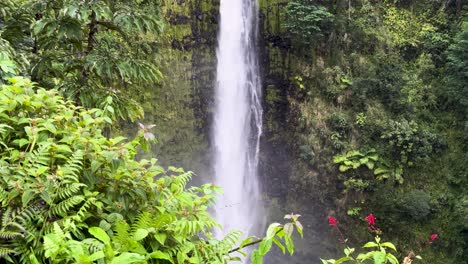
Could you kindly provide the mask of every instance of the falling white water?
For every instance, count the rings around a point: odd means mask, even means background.
[[[263,222],[263,217],[257,173],[259,158],[259,142],[262,131],[261,84],[258,69],[258,61],[255,49],[258,25],[258,12],[256,0],[221,0],[220,7],[220,28],[217,55],[218,60],[217,71],[216,104],[214,127],[215,164],[215,182],[223,188],[224,194],[218,198],[215,215],[217,220],[222,224],[224,230],[216,235],[220,238],[229,230],[240,230],[247,234],[257,233]]]

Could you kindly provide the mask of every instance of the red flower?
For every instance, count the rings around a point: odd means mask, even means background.
[[[337,221],[334,217],[330,216],[328,216],[328,221],[330,226],[336,226],[338,222]]]
[[[430,240],[431,242],[438,238],[438,234],[436,233],[435,233],[430,236]]]
[[[365,220],[369,223],[368,224],[373,226],[374,224],[375,226],[375,221],[376,219],[373,215],[372,213],[370,214],[366,217],[365,216]]]

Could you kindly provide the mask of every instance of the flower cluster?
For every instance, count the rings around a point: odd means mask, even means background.
[[[336,218],[332,217],[333,216],[328,216],[328,221],[330,226],[337,226],[338,222],[337,222]]]
[[[390,245],[394,248],[393,244],[388,242],[380,244],[378,244],[380,240],[380,236],[382,232],[380,228],[376,227],[376,222],[377,218],[371,213],[364,218],[368,225],[368,229],[371,233],[375,234],[375,238],[377,243],[372,243],[380,247],[384,247]],[[347,244],[348,239],[345,239],[338,225],[338,220],[332,216],[328,216],[328,224],[332,227],[332,231],[338,235],[338,241],[343,244]],[[412,250],[408,255],[401,264],[411,264],[414,258],[422,259],[419,255],[416,256]],[[436,233],[430,234],[429,240],[425,244],[425,246],[429,246],[440,236]],[[346,257],[339,260],[345,259],[349,261],[349,254],[353,252],[354,248],[349,251],[350,249],[348,246],[345,250]],[[323,263],[339,263],[334,260],[327,260],[329,261],[322,260]],[[372,253],[371,251],[367,254]],[[394,263],[399,263],[397,262],[391,262]],[[396,260],[394,256],[392,257]]]
[[[342,244],[346,243],[347,239],[345,239],[341,231],[338,226],[338,222],[337,219],[332,216],[328,216],[328,222],[330,226],[334,228],[335,232],[339,235],[339,240]]]
[[[371,232],[377,234],[375,235],[379,235],[382,234],[382,230],[381,232],[380,228],[375,227],[376,218],[372,213],[365,217],[365,219],[368,224],[368,228]]]

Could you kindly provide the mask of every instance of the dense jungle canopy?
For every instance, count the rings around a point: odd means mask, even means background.
[[[413,252],[423,258],[412,263],[468,263],[468,6],[461,0],[259,0],[259,34],[257,43],[263,91],[264,131],[261,141],[260,178],[268,223],[279,222],[266,229],[265,237],[243,240],[235,230],[223,239],[215,239],[210,231],[219,226],[209,213],[219,188],[211,182],[213,153],[211,140],[216,72],[216,56],[220,0],[0,0],[0,263],[225,263],[236,260],[243,247],[254,243],[251,263],[314,263],[321,263],[321,259],[339,259],[343,254],[355,257],[362,252],[372,252],[368,260],[342,259],[348,263],[402,263]],[[377,236],[383,241],[362,247]],[[379,256],[382,249],[393,254]]]

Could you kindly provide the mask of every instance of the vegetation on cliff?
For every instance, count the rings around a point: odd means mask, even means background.
[[[302,223],[309,226],[297,248],[295,262],[304,263],[339,255],[343,248],[327,230],[326,217],[331,216],[341,220],[343,234],[351,248],[372,238],[368,231],[358,228],[371,211],[378,216],[382,240],[393,241],[399,251],[392,253],[401,261],[412,251],[420,253],[426,263],[463,263],[467,260],[468,172],[467,120],[468,98],[468,28],[466,4],[461,0],[434,1],[414,0],[358,1],[260,0],[261,37],[259,42],[264,84],[265,128],[262,159],[265,191],[273,217],[278,216],[277,209],[302,212]],[[147,144],[133,123],[116,123],[117,118],[135,119],[147,115],[142,123],[156,124],[155,134],[160,143],[153,150],[164,165],[181,164],[202,173],[208,171],[210,118],[213,91],[217,21],[217,0],[181,0],[149,1],[140,0],[90,1],[5,0],[0,2],[0,82],[13,93],[32,89],[27,81],[18,79],[14,85],[7,80],[17,75],[28,76],[41,87],[33,97],[41,96],[35,104],[48,104],[47,97],[74,110],[76,116],[56,120],[50,115],[34,121],[39,130],[26,130],[34,116],[9,116],[6,124],[14,129],[1,126],[3,158],[15,159],[16,164],[28,162],[23,174],[33,175],[31,191],[10,194],[14,208],[37,208],[47,229],[34,229],[36,240],[29,240],[33,249],[39,248],[39,257],[46,258],[46,250],[39,245],[47,232],[49,241],[60,241],[61,248],[50,247],[47,256],[57,258],[72,248],[93,254],[83,243],[96,243],[108,254],[107,238],[91,227],[99,227],[105,231],[113,243],[118,218],[131,227],[147,212],[141,208],[118,208],[125,201],[113,200],[112,186],[85,178],[68,182],[77,190],[55,197],[41,197],[41,188],[49,188],[53,194],[62,191],[46,183],[60,168],[73,174],[74,160],[81,160],[82,171],[93,171],[92,158],[72,157],[64,144],[73,150],[80,145],[63,142],[47,143],[46,136],[53,135],[58,142],[64,135],[58,135],[58,124],[65,124],[67,118],[75,118],[84,131],[94,131],[99,149],[127,157],[126,163],[145,175],[147,168],[157,168],[165,186],[175,185],[176,175],[189,175],[177,169],[164,170],[150,160],[142,166],[134,157],[140,144]],[[142,185],[141,179],[134,182],[124,178],[134,172],[96,152],[92,155],[103,163],[103,181]],[[109,129],[110,123],[129,134],[136,134],[137,140],[114,142]],[[211,194],[213,185],[179,192],[196,200]],[[39,142],[46,145],[47,161],[31,161]],[[147,236],[142,240],[129,233],[130,243],[137,248],[159,242],[160,237],[146,244]],[[87,200],[97,203],[84,209],[101,214],[99,218],[77,215]],[[21,231],[3,223],[1,227],[13,237],[27,239]],[[125,185],[127,195],[150,195]],[[78,129],[67,125],[67,137],[77,136]],[[439,237],[427,248],[427,236],[436,232]],[[118,243],[120,248],[111,248],[117,256],[129,247]],[[184,238],[197,245],[200,237],[193,234]],[[60,202],[76,196],[69,206],[58,207]],[[69,98],[82,107],[98,109],[85,110],[67,103]],[[184,213],[180,207],[173,212],[176,218]],[[87,226],[78,225],[73,221],[83,218]],[[57,221],[63,218],[63,208],[71,220]],[[129,174],[123,178],[115,179],[117,173]],[[4,183],[9,188],[16,188],[14,182]],[[87,192],[82,184],[95,186]],[[57,93],[63,94],[68,99],[58,99]],[[108,200],[99,200],[108,193]]]

